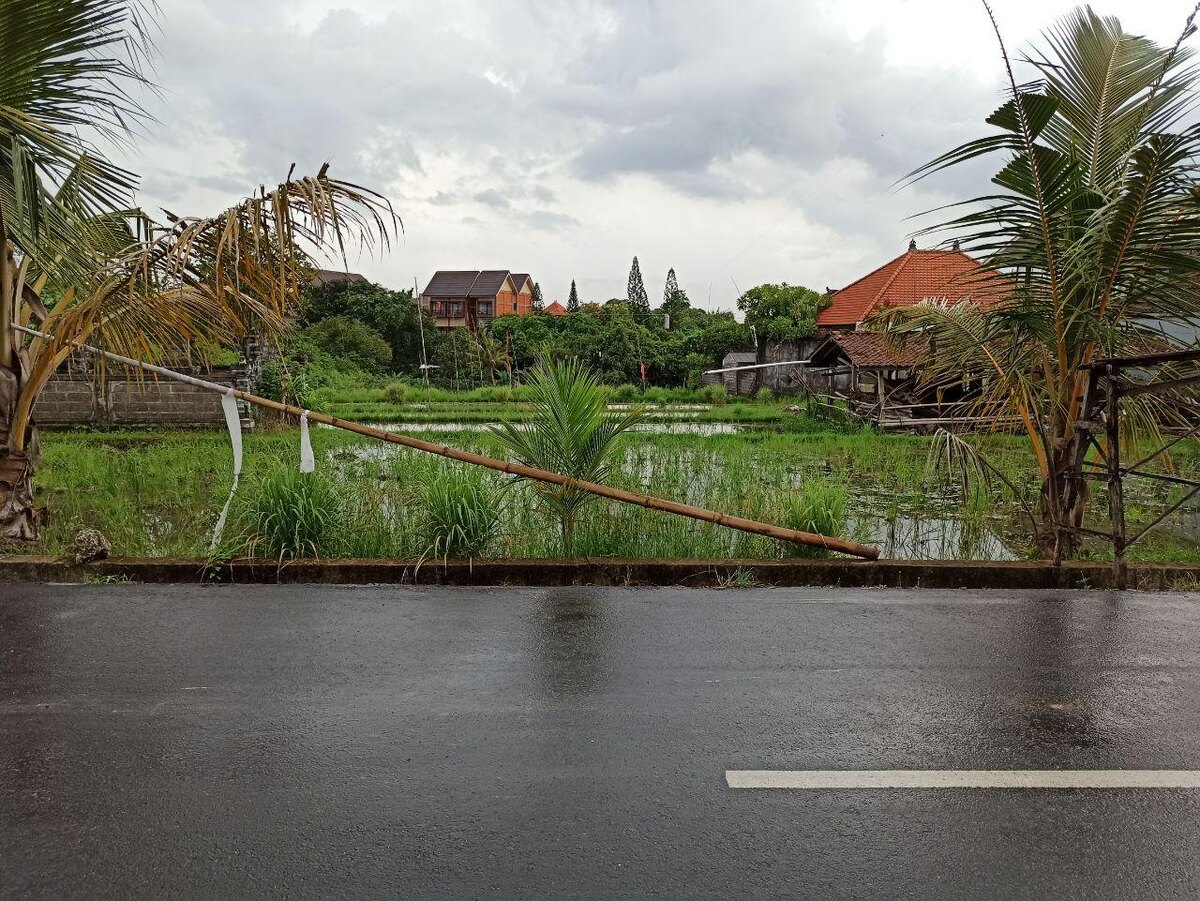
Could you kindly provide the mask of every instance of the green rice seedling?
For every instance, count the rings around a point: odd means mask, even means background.
[[[451,470],[431,481],[419,497],[423,525],[424,555],[443,558],[469,558],[481,555],[492,542],[500,526],[501,506],[499,494],[481,473]]]
[[[843,485],[818,483],[802,487],[800,492],[789,499],[784,512],[783,525],[793,529],[833,537],[841,537],[845,530],[846,520],[847,490]],[[824,549],[802,545],[791,545],[787,548],[789,555],[805,557],[826,557],[829,552]]]

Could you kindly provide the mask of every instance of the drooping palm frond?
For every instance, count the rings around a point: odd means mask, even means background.
[[[111,239],[99,247],[105,262],[83,280],[71,284],[40,322],[40,329],[54,337],[32,339],[26,349],[29,377],[11,434],[21,435],[38,391],[78,341],[147,362],[184,357],[195,341],[234,344],[252,330],[270,340],[287,327],[286,315],[295,308],[314,264],[314,255],[330,247],[388,246],[399,222],[387,200],[373,191],[329,177],[326,166],[315,177],[290,178],[271,190],[264,190],[212,218],[179,219],[142,241],[134,240],[144,218],[134,227],[111,216],[90,225],[95,240]]]

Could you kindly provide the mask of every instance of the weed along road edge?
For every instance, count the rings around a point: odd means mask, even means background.
[[[664,589],[6,584],[0,609],[0,659],[6,692],[0,708],[0,835],[5,895],[30,898],[331,896],[506,897],[1194,898],[1200,890],[1200,788],[1200,595],[1081,591],[889,591],[821,588],[731,591]]]

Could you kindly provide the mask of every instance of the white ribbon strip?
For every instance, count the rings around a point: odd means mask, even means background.
[[[222,407],[230,437],[234,460],[234,479],[228,497],[217,521],[211,543],[212,550],[216,550],[220,542],[227,520],[231,504],[238,486],[243,460],[241,422],[236,397],[231,389],[226,389],[221,398]]]
[[[300,418],[300,472],[305,473],[315,472],[315,460],[310,438],[308,417],[310,412],[305,409]]]

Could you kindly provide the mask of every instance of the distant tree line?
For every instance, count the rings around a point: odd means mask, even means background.
[[[757,336],[760,352],[766,341],[802,337],[815,332],[815,317],[825,302],[824,296],[803,287],[764,284],[746,292],[737,303],[746,320],[739,324],[731,312],[713,312],[693,307],[673,268],[667,274],[660,307],[651,307],[636,257],[627,280],[631,298],[614,298],[602,303],[581,303],[575,281],[571,282],[566,316],[545,314],[540,285],[535,285],[533,314],[501,316],[474,332],[437,330],[431,317],[419,309],[410,290],[394,291],[369,282],[342,283],[310,289],[294,335],[279,366],[310,388],[360,377],[422,377],[421,363],[428,361],[431,381],[453,387],[505,382],[531,367],[540,358],[585,360],[608,384],[637,383],[665,387],[698,386],[704,370],[718,366],[729,351],[754,349]]]

